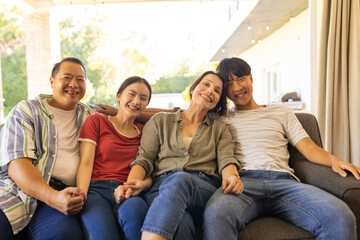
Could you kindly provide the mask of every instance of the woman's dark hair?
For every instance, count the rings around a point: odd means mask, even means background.
[[[117,92],[116,96],[117,96],[122,93],[124,89],[133,84],[139,82],[141,82],[145,84],[149,91],[149,96],[147,106],[149,103],[151,98],[152,92],[151,86],[150,85],[147,80],[138,76],[134,76],[127,78],[120,86]]]
[[[232,58],[226,58],[220,61],[220,62],[217,67],[216,72],[228,81],[231,77],[231,74],[236,75],[234,76],[240,77],[247,76],[251,74],[251,68],[247,62],[239,58],[234,57]]]
[[[220,98],[216,106],[212,109],[207,112],[209,113],[211,112],[219,114],[221,116],[226,114],[227,110],[227,102],[225,90],[225,87],[227,80],[226,80],[218,74],[213,71],[206,71],[195,80],[191,85],[189,89],[190,99],[192,98],[192,92],[196,87],[203,79],[205,76],[210,74],[215,75],[219,77],[223,83],[222,91],[220,97]]]
[[[87,76],[86,70],[83,64],[79,59],[72,57],[68,57],[63,59],[59,62],[55,64],[54,65],[51,73],[51,77],[55,78],[55,77],[59,71],[60,67],[63,62],[72,62],[80,65],[83,69],[85,74],[85,78],[87,77],[86,74]]]

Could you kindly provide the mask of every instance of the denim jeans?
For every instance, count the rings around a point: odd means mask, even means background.
[[[141,228],[148,208],[145,200],[140,197],[131,197],[120,205],[115,202],[114,195],[114,190],[122,183],[114,180],[92,180],[89,187],[87,198],[87,200],[81,213],[81,220],[84,232],[85,239],[94,239],[98,240],[105,239],[120,239],[120,230],[118,226],[120,226],[125,236],[125,239],[138,240],[141,238]]]
[[[211,178],[200,172],[167,172],[155,178],[153,185],[147,193],[145,197],[150,207],[146,216],[143,226],[141,230],[157,234],[168,239],[194,239],[195,233],[195,224],[199,224],[202,218],[203,210],[208,200],[217,188],[216,184]]]
[[[79,239],[79,240],[83,239],[83,237],[78,215],[71,216],[67,216],[55,209],[49,206],[42,202],[38,201],[38,205],[34,215],[28,225],[28,235],[29,239],[39,240],[43,239],[44,240],[50,239],[59,240],[65,239],[74,240]]]
[[[280,218],[304,229],[314,234],[319,239],[336,240],[343,239],[349,240],[356,239],[356,226],[355,217],[349,208],[344,202],[330,194],[320,189],[310,185],[297,182],[290,174],[282,172],[253,170],[243,170],[239,172],[244,188],[242,195],[224,194],[221,189],[217,190],[208,202],[204,215],[204,233],[207,240],[218,239],[237,240],[238,231],[244,228],[247,223],[257,218],[268,215]]]

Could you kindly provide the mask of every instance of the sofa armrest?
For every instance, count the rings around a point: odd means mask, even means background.
[[[330,167],[317,164],[309,161],[304,158],[300,153],[297,153],[290,156],[290,165],[295,171],[295,175],[300,178],[303,183],[307,183],[320,188],[326,191],[343,200],[350,208],[354,214],[356,218],[357,226],[360,226],[360,183],[350,172],[345,178],[334,172],[332,170]],[[358,235],[360,234],[360,229],[357,229]]]
[[[354,176],[349,172],[347,177],[342,177],[337,173],[332,170],[331,167],[325,166],[310,162],[306,159],[300,154],[296,154],[295,156],[291,156],[290,161],[290,165],[295,171],[295,175],[298,176],[303,183],[307,183],[318,187],[342,199],[346,195],[348,191],[354,190],[358,190],[360,194],[360,181],[356,180]],[[360,202],[360,195],[357,194],[359,200]]]

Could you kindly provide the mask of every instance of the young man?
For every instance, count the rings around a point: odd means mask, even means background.
[[[76,215],[82,209],[85,199],[83,191],[75,187],[75,179],[80,158],[77,138],[86,117],[95,111],[79,102],[84,96],[86,89],[86,71],[81,61],[75,58],[67,58],[54,65],[50,79],[50,83],[53,90],[53,95],[40,95],[33,100],[23,100],[13,108],[1,130],[0,141],[1,150],[0,165],[0,239],[13,239],[23,229],[28,225],[28,234],[34,239],[82,239],[81,225]]]
[[[308,136],[292,111],[284,106],[259,106],[253,98],[253,82],[250,66],[240,58],[229,58],[221,61],[218,66],[217,71],[229,81],[227,87],[227,95],[235,105],[235,109],[229,112],[229,116],[225,119],[236,142],[236,157],[242,165],[242,169],[239,173],[244,189],[240,195],[226,194],[220,189],[213,195],[207,204],[205,212],[205,238],[209,240],[216,239],[237,239],[238,231],[244,228],[246,224],[260,216],[269,215],[279,217],[312,233],[319,239],[356,239],[356,224],[354,215],[344,202],[314,186],[300,183],[288,164],[289,154],[287,148],[288,142],[294,146],[310,161],[320,164],[329,166],[343,177],[347,174],[345,170],[349,171],[359,180],[359,168],[332,155],[316,145]]]

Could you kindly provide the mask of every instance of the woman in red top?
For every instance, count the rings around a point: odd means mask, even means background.
[[[135,76],[125,80],[120,87],[117,93],[117,101],[119,105],[117,116],[110,116],[98,113],[89,116],[86,120],[79,136],[81,162],[78,170],[76,184],[86,193],[87,199],[81,214],[81,219],[86,239],[120,239],[119,228],[119,224],[124,234],[126,239],[140,239],[142,234],[140,230],[148,208],[144,200],[140,197],[134,197],[121,204],[117,204],[114,198],[114,190],[125,182],[130,171],[129,165],[137,153],[143,127],[143,125],[134,121],[138,116],[143,113],[151,98],[151,88],[149,84],[145,79]],[[151,187],[151,178],[139,182],[132,188],[139,192]]]

